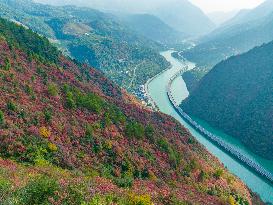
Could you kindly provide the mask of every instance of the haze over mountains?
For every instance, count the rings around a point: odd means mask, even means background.
[[[271,13],[272,13],[273,7],[273,1],[271,0],[265,0],[264,3],[260,4],[260,5],[253,9],[248,9],[240,11],[241,12],[229,21],[223,24],[225,25],[222,26],[227,26],[232,25],[245,23],[253,21],[265,17]]]
[[[159,43],[167,44],[168,45],[177,44],[181,43],[184,39],[188,37],[188,35],[184,33],[177,31],[154,15],[146,14],[122,14],[118,13],[120,14],[116,14],[122,22],[128,26],[128,28],[130,28],[135,31],[139,34],[151,40],[153,40]]]
[[[176,30],[189,35],[195,36],[207,33],[214,28],[214,23],[198,8],[186,0],[162,0],[160,1],[156,0],[152,0],[148,1],[144,0],[137,1],[131,0],[114,0],[87,1],[61,1],[39,0],[39,2],[56,4],[61,5],[66,4],[70,4],[84,6],[89,6],[95,8],[111,11],[125,12],[130,13],[145,13],[152,14],[157,16],[167,24],[172,27]]]
[[[233,18],[234,16],[238,14],[239,11],[237,10],[231,10],[233,11],[226,12],[220,11],[212,12],[207,14],[208,16],[212,21],[213,22],[218,26]]]
[[[239,53],[245,52],[254,47],[266,43],[270,42],[273,38],[273,0],[268,0],[256,8],[248,11],[242,11],[232,19],[201,39],[199,44],[191,51],[187,55],[187,57],[202,65],[206,65],[211,66],[232,55],[235,55]]]
[[[195,69],[186,73],[186,80],[191,82],[191,84],[197,84],[199,79],[211,69],[215,65],[222,60],[226,59],[231,56],[240,54],[249,50],[256,46],[260,46],[264,43],[267,43],[273,40],[273,0],[268,0],[253,10],[244,10],[240,12],[232,19],[202,38],[198,43],[198,45],[190,50],[183,53],[185,57],[197,63],[198,67]]]

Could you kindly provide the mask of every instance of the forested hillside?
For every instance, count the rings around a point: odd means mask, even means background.
[[[201,65],[206,65],[209,67],[213,66],[219,62],[233,55],[236,55],[247,51],[251,49],[264,43],[267,43],[273,40],[273,14],[271,13],[264,18],[249,22],[241,24],[236,24],[230,27],[223,28],[219,31],[217,30],[213,32],[216,32],[211,34],[205,40],[191,50],[185,53],[185,57],[196,62]]]
[[[169,66],[167,61],[158,53],[163,47],[159,44],[140,35],[135,30],[130,30],[127,26],[122,24],[117,18],[110,14],[103,13],[93,9],[73,7],[72,6],[58,7],[44,5],[34,3],[28,0],[0,0],[0,16],[24,25],[30,28],[38,33],[47,37],[66,54],[76,59],[81,62],[84,62],[104,72],[108,78],[114,81],[119,85],[131,92],[137,93],[140,85],[145,83],[150,78]],[[131,81],[132,77],[135,80]]]
[[[159,18],[165,23],[169,26],[176,30],[186,34],[189,36],[196,36],[210,32],[215,26],[212,22],[203,12],[203,11],[193,4],[188,0],[170,0],[166,1],[152,0],[137,0],[139,1],[131,0],[111,0],[111,4],[109,0],[94,0],[90,1],[74,0],[36,0],[34,1],[56,5],[79,5],[87,7],[96,8],[102,10],[107,10],[121,12],[131,14],[147,14],[154,15]]]
[[[186,58],[193,62],[197,63],[198,67],[188,72],[184,77],[187,81],[194,79],[196,85],[200,78],[195,78],[195,76],[203,76],[215,65],[221,61],[226,59],[231,56],[240,54],[248,51],[256,46],[260,46],[264,43],[268,43],[273,40],[273,0],[268,0],[256,8],[248,11],[243,11],[235,17],[225,24],[221,26],[206,36],[201,39],[197,46],[187,51],[183,54]]]
[[[230,58],[216,65],[200,82],[191,94],[189,98],[182,103],[182,108],[187,112],[208,122],[212,125],[223,130],[227,133],[239,139],[254,152],[268,159],[273,159],[273,80],[273,42],[256,48],[244,54]]]
[[[190,135],[188,131],[172,118],[161,113],[156,113],[141,106],[134,98],[123,91],[105,77],[98,71],[85,64],[76,63],[65,57],[44,38],[24,28],[0,19],[0,90],[1,94],[0,109],[0,204],[26,205],[43,204],[82,204],[87,205],[99,204],[142,205],[163,204],[235,204],[257,204],[245,185],[230,173]]]

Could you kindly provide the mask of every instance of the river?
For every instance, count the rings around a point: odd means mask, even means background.
[[[171,56],[172,50],[160,53],[168,61],[171,63],[171,68],[159,75],[151,81],[148,85],[148,90],[149,94],[154,101],[157,105],[161,112],[165,113],[174,117],[185,127],[189,130],[194,137],[207,148],[207,150],[217,157],[227,168],[231,172],[237,176],[254,192],[258,193],[265,202],[273,203],[273,185],[268,182],[264,179],[247,168],[242,164],[230,156],[212,143],[203,136],[194,130],[188,123],[183,120],[173,108],[168,99],[167,94],[167,85],[170,79],[180,70],[193,69],[196,64],[189,62],[182,62],[176,59]],[[222,132],[211,127],[206,123],[198,119],[193,119],[199,122],[202,126],[212,133],[220,137],[224,141],[230,145],[240,150],[244,155],[263,166],[266,169],[272,173],[273,171],[273,161],[266,160],[258,156],[251,152],[239,141],[233,137],[229,136]],[[177,77],[173,82],[171,90],[176,102],[180,102],[188,97],[189,93],[187,89],[186,85],[182,77]]]

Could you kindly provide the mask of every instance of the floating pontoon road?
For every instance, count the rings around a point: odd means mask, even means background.
[[[258,193],[265,202],[273,203],[273,184],[270,182],[273,174],[273,161],[267,160],[255,154],[247,149],[240,141],[233,137],[229,136],[222,132],[197,119],[191,117],[192,123],[188,119],[187,114],[183,117],[179,112],[177,105],[189,95],[186,85],[181,75],[185,70],[192,69],[195,65],[187,60],[183,61],[180,61],[172,57],[172,50],[160,53],[172,64],[171,68],[163,72],[148,82],[147,86],[147,92],[160,111],[176,118],[183,126],[187,128],[196,139],[207,148],[207,150],[220,160],[228,170],[245,182],[252,191]],[[167,94],[168,87],[171,92],[170,99]],[[171,98],[176,107],[175,109],[170,100]],[[236,157],[227,150],[229,150],[238,156]],[[223,145],[228,149],[222,149]],[[212,139],[217,140],[214,143]],[[180,110],[182,114],[184,110]],[[251,164],[251,169],[248,164]],[[260,173],[258,174],[257,169]],[[172,81],[171,86],[170,81]],[[241,160],[238,159],[239,156]]]
[[[216,136],[209,132],[195,121],[186,113],[182,110],[176,102],[172,94],[171,89],[173,82],[176,78],[181,76],[182,71],[179,71],[171,78],[167,86],[167,94],[169,99],[171,103],[174,108],[179,114],[182,117],[189,123],[199,132],[206,137],[215,144],[228,153],[249,167],[257,173],[268,180],[273,184],[273,174],[264,169],[264,168],[247,157],[242,154],[236,149],[232,147],[223,141],[217,136]]]

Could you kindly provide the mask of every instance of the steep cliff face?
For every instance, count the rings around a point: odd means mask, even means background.
[[[0,90],[1,94],[0,105],[0,200],[2,204],[113,204],[190,204],[194,203],[205,204],[218,204],[239,201],[243,204],[251,204],[252,198],[249,191],[242,182],[226,171],[222,165],[191,137],[188,131],[172,118],[160,113],[156,113],[142,107],[129,95],[106,78],[98,71],[85,65],[78,64],[63,56],[43,38],[19,26],[0,19]]]
[[[256,48],[246,53],[229,59],[218,64],[199,82],[199,84],[191,94],[189,98],[182,103],[182,108],[191,114],[205,120],[214,126],[222,129],[226,132],[241,140],[254,152],[266,158],[273,159],[273,100],[273,66],[272,62],[273,54],[273,42]]]

